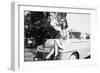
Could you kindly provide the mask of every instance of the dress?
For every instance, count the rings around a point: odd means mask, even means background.
[[[70,43],[68,37],[69,39],[69,34],[67,30],[63,30],[65,31],[61,31],[61,36],[60,40],[56,40],[57,44],[54,44],[58,46],[58,50],[59,52],[57,58],[59,60],[66,60],[67,59],[66,55],[67,57],[67,53],[65,52],[68,52],[68,48],[70,47]]]

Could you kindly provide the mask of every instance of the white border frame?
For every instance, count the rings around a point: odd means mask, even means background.
[[[75,66],[73,67],[82,66],[89,66],[94,65],[92,66],[96,65],[96,57],[95,52],[96,54],[96,49],[91,49],[92,58],[89,60],[84,60],[68,61],[52,61],[36,62],[24,62],[24,57],[23,59],[24,55],[23,56],[24,52],[24,44],[23,46],[24,42],[23,44],[24,40],[24,32],[23,34],[24,30],[24,19],[23,15],[24,17],[23,13],[25,13],[22,11],[26,10],[41,11],[47,11],[62,12],[67,12],[82,13],[86,13],[91,14],[91,31],[92,35],[91,42],[91,48],[95,48],[94,42],[92,42],[96,40],[93,38],[95,38],[94,34],[95,34],[94,30],[96,29],[94,29],[95,25],[93,24],[96,24],[96,7],[81,6],[73,5],[66,5],[66,7],[52,6],[46,6],[34,5],[30,3],[24,4],[26,3],[21,3],[15,2],[13,3],[12,4],[12,20],[11,18],[12,22],[12,33],[11,31],[12,35],[11,34],[12,38],[12,46],[11,55],[12,53],[11,60],[11,69],[15,71],[22,70],[43,69],[47,69],[48,67],[54,69],[52,68],[59,67],[57,68],[62,67],[71,67]]]

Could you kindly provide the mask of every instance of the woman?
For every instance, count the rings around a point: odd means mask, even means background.
[[[54,54],[54,58],[59,59],[65,59],[65,53],[64,53],[66,50],[66,42],[68,46],[69,42],[69,39],[68,41],[69,37],[68,24],[67,25],[66,15],[62,17],[58,15],[58,17],[54,19],[57,20],[55,22],[58,22],[58,24],[56,23],[54,23],[54,22],[54,20],[52,25],[55,25],[53,27],[57,30],[61,31],[60,32],[60,36],[61,34],[60,39],[55,39],[54,42],[54,47],[51,51],[46,57],[46,59],[50,58],[51,55]],[[58,25],[59,25],[61,26],[59,27]],[[59,57],[56,56],[59,55]],[[62,14],[63,14],[63,13],[62,12]],[[57,18],[58,18],[59,19],[57,19]],[[51,22],[52,24],[52,21]],[[57,29],[58,28],[60,29]]]
[[[50,18],[51,20],[50,25],[57,31],[61,31],[60,23],[59,22],[58,13],[54,12],[51,12],[50,14]]]

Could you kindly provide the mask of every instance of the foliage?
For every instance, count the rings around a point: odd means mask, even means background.
[[[59,32],[54,29],[50,24],[50,22],[48,18],[49,18],[49,12],[37,12],[32,11],[28,12],[25,16],[24,14],[24,35],[25,39],[30,38],[34,38],[36,45],[35,46],[39,45],[44,43],[46,39],[48,39],[53,38],[51,39],[58,37],[59,37]]]

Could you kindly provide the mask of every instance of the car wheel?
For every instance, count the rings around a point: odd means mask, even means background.
[[[70,60],[74,60],[78,59],[78,55],[75,53],[73,53],[70,57],[69,61]]]

